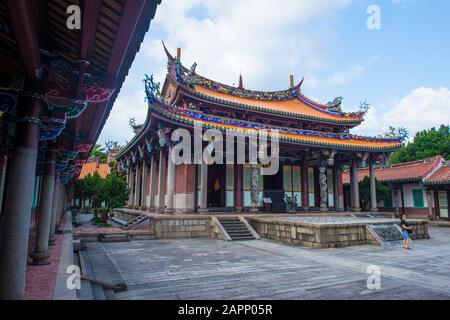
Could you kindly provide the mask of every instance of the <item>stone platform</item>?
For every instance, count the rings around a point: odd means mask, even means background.
[[[379,244],[375,236],[367,229],[367,225],[380,225],[399,224],[399,219],[376,217],[367,216],[341,215],[328,215],[326,216],[283,217],[251,218],[248,221],[261,237],[286,243],[316,248],[326,248],[368,244]],[[415,219],[411,219],[407,221],[413,226],[415,234],[412,239],[429,239],[427,221]]]
[[[367,244],[380,244],[378,239],[366,227],[370,224],[399,224],[400,220],[392,217],[392,213],[379,213],[372,215],[365,213],[343,212],[329,212],[325,213],[317,212],[310,212],[291,214],[284,213],[280,214],[253,213],[243,212],[236,213],[198,214],[161,214],[149,212],[145,212],[149,217],[148,229],[157,239],[210,238],[224,240],[217,220],[223,217],[237,217],[244,218],[253,227],[260,237],[292,244],[316,248],[340,247]],[[413,239],[429,239],[427,220],[407,219],[415,228],[415,235]],[[140,210],[126,209],[117,209],[114,214],[127,222],[144,212]]]

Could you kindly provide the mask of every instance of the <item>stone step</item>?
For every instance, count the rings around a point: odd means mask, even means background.
[[[143,214],[136,217],[132,220],[128,222],[122,226],[122,229],[127,230],[146,220],[150,218],[145,214]]]
[[[112,234],[110,235],[101,235],[99,238],[100,242],[128,242],[130,241],[130,237],[127,235],[116,234]]]
[[[222,226],[228,234],[230,236],[231,240],[255,240],[255,238],[248,228],[246,224],[242,222],[239,218],[219,218],[218,220]]]

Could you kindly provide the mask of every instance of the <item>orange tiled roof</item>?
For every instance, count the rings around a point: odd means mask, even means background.
[[[443,165],[428,177],[425,179],[425,183],[428,184],[450,184],[450,162],[445,162]]]
[[[385,167],[375,167],[375,176],[378,181],[389,182],[413,181],[422,179],[432,172],[432,170],[436,168],[443,159],[441,156],[437,156],[431,158],[398,164],[392,165]],[[358,170],[358,180],[361,181],[365,176],[369,176],[369,168],[367,167]],[[344,172],[342,175],[342,180],[343,184],[349,184],[350,182],[349,172]]]
[[[197,95],[224,103],[232,103],[244,108],[247,107],[254,108],[260,111],[265,112],[280,114],[313,120],[341,124],[345,124],[353,126],[361,123],[364,116],[360,113],[337,113],[328,111],[328,107],[315,102],[301,94],[300,90],[303,80],[291,89],[298,90],[299,98],[295,97],[285,100],[252,99],[251,97],[243,97],[233,94],[233,89],[244,90],[248,92],[263,94],[267,93],[228,86],[206,78],[196,73],[196,77],[208,83],[212,82],[217,85],[226,87],[231,89],[230,93],[220,92],[195,83],[192,87],[181,85],[191,93]],[[176,73],[171,72],[171,66],[175,66],[175,61],[177,61],[170,53],[163,43],[163,47],[169,61],[168,74],[179,85],[181,84]],[[180,63],[180,73],[184,75],[190,73],[189,69],[185,67]],[[168,82],[166,77],[163,87],[163,93]],[[286,93],[286,91],[277,91],[271,93]]]
[[[350,120],[361,122],[361,117],[355,116],[348,116],[344,117],[327,112],[318,108],[314,108],[309,106],[305,103],[296,98],[294,98],[282,101],[266,101],[240,97],[208,89],[199,85],[194,86],[196,92],[211,98],[229,101],[235,103],[246,105],[258,108],[262,110],[268,109],[289,114],[301,115],[308,116],[319,119],[327,119],[339,122],[347,122]]]
[[[84,178],[89,174],[93,175],[96,171],[100,176],[101,178],[105,178],[110,172],[110,168],[108,164],[107,163],[103,163],[91,162],[86,162],[83,166],[80,174],[79,179],[83,179]]]

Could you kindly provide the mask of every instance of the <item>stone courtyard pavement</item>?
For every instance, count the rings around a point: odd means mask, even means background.
[[[128,284],[128,290],[115,295],[119,299],[450,299],[450,228],[430,227],[431,240],[421,240],[414,243],[411,251],[404,250],[399,242],[384,247],[369,245],[330,249],[311,249],[263,240],[227,242],[209,239],[161,240],[136,241],[125,243],[89,243],[88,250],[105,250]],[[368,265],[378,265],[381,271],[381,290],[367,290],[367,269]]]

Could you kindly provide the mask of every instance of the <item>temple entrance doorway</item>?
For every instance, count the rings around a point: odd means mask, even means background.
[[[222,208],[226,206],[225,199],[226,195],[225,191],[226,181],[226,166],[218,164],[213,164],[208,166],[208,183],[207,206],[210,208]]]
[[[264,185],[264,197],[271,199],[272,205],[272,213],[282,213],[286,212],[286,207],[284,197],[285,196],[284,185],[283,186],[284,181],[283,177],[285,171],[280,169],[275,175],[266,175],[262,176]]]

